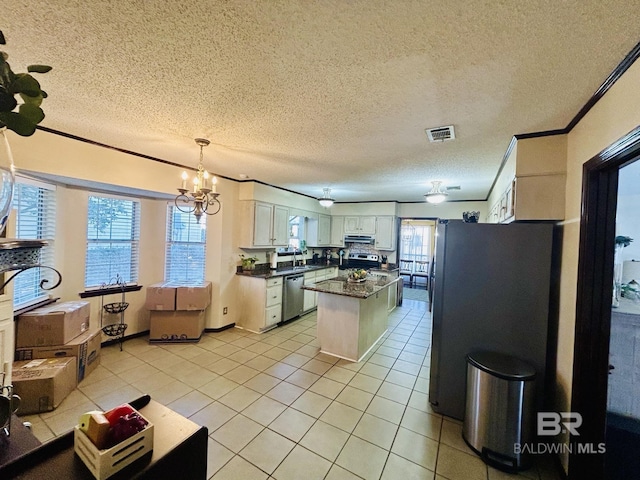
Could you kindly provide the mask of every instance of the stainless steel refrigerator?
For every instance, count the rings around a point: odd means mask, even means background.
[[[440,221],[437,227],[432,313],[433,323],[429,401],[436,412],[458,419],[464,417],[466,378],[466,355],[477,350],[490,350],[512,355],[527,361],[535,367],[537,373],[536,386],[537,405],[539,409],[542,401],[546,362],[553,232],[553,225],[549,223],[473,224],[456,221]]]

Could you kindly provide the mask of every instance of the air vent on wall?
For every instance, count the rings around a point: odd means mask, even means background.
[[[448,125],[450,126],[445,126],[428,129],[425,130],[429,139],[430,143],[435,143],[447,141],[455,139],[455,134],[453,125]]]
[[[447,191],[456,190],[458,191],[462,189],[461,188],[460,186],[447,186],[446,189]]]

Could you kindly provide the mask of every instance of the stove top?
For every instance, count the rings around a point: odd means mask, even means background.
[[[371,268],[378,268],[380,265],[380,256],[376,254],[350,253],[348,256],[348,260],[347,262],[348,268],[362,268],[366,269]]]
[[[351,253],[347,256],[349,260],[361,260],[374,262],[378,262],[379,260],[379,255],[375,254],[352,253]]]

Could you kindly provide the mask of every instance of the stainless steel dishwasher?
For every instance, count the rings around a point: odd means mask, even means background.
[[[284,279],[284,294],[283,317],[284,322],[302,314],[304,301],[304,291],[302,288],[304,280],[304,273],[285,276]]]

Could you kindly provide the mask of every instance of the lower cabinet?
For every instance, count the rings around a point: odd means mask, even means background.
[[[14,356],[14,331],[13,308],[13,303],[11,299],[8,295],[0,295],[0,384],[2,384],[2,373],[5,373],[4,384],[8,385],[11,384],[11,369]]]
[[[283,277],[275,277],[266,279],[262,278],[245,276],[239,276],[241,297],[240,302],[241,309],[237,325],[239,327],[257,333],[263,332],[274,327],[282,320]]]
[[[304,294],[303,309],[305,312],[309,311],[313,309],[317,306],[317,293],[313,291],[304,290]],[[316,270],[311,272],[306,272],[304,275],[304,285],[316,283]]]
[[[327,268],[304,273],[304,284],[306,285],[334,278],[338,275],[338,267],[329,267]],[[317,292],[306,290],[304,292],[304,300],[303,307],[305,312],[309,311],[317,307]]]

